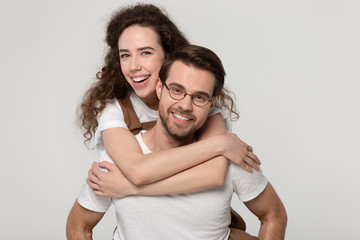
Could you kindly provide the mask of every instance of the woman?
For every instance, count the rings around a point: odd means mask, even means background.
[[[89,89],[84,98],[81,107],[81,120],[85,131],[84,135],[88,141],[94,137],[95,146],[100,155],[98,166],[110,169],[109,164],[100,162],[105,160],[109,161],[113,160],[122,173],[135,185],[153,184],[153,191],[145,194],[154,195],[188,193],[202,190],[221,185],[225,179],[227,167],[227,158],[233,161],[246,170],[251,171],[251,167],[257,170],[260,163],[250,147],[235,136],[230,134],[226,135],[225,125],[220,113],[220,109],[216,109],[209,117],[206,126],[198,132],[199,141],[193,144],[165,151],[143,155],[141,150],[133,134],[130,130],[131,123],[127,122],[124,116],[127,109],[133,107],[141,123],[156,120],[158,100],[154,90],[160,68],[165,57],[179,46],[189,43],[174,24],[154,5],[140,5],[123,9],[114,15],[108,25],[106,40],[110,48],[105,59],[105,65],[97,75],[98,80],[93,87]],[[107,190],[99,179],[100,175],[105,179],[106,173],[97,172],[97,177],[90,173],[89,184],[98,196],[125,197],[126,193],[116,192],[116,184],[107,185]],[[237,115],[233,108],[233,100],[223,92],[219,102],[231,112]],[[87,207],[86,199],[79,196],[78,200],[81,205]],[[185,171],[191,167],[193,171]],[[111,186],[113,192],[108,193]],[[96,165],[93,169],[96,173]]]

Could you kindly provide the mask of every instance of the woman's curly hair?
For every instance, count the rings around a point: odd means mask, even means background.
[[[180,46],[190,44],[174,23],[170,20],[166,14],[157,7],[151,4],[137,4],[132,6],[123,8],[114,13],[109,22],[107,27],[106,38],[106,42],[108,46],[108,51],[105,58],[104,65],[101,70],[96,75],[96,82],[87,90],[79,107],[79,119],[84,130],[85,143],[89,142],[93,136],[98,125],[97,118],[105,107],[106,101],[115,98],[122,99],[128,96],[132,88],[126,80],[121,70],[118,46],[118,40],[123,31],[128,27],[134,25],[138,25],[152,28],[159,36],[160,43],[164,51],[165,55],[171,54],[176,49]]]

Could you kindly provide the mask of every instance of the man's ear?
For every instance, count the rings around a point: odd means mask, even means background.
[[[216,103],[216,97],[214,97],[211,102],[210,106],[210,110],[211,110],[215,107]]]
[[[157,80],[156,89],[156,93],[159,100],[161,95],[162,89],[162,83],[159,77]]]

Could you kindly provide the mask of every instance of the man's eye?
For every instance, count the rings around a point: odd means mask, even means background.
[[[201,102],[205,102],[209,99],[204,95],[195,95],[194,98],[195,101]]]
[[[150,55],[152,53],[148,51],[144,51],[143,53],[142,51],[142,55]]]
[[[173,93],[178,94],[182,94],[183,92],[183,90],[179,88],[172,87],[171,90]]]

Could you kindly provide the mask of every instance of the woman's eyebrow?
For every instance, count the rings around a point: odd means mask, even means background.
[[[137,49],[138,51],[149,50],[149,49],[155,51],[155,49],[154,48],[149,46],[144,46],[146,47],[142,47]]]
[[[151,50],[155,51],[155,49],[154,48],[149,46],[145,46],[145,47],[138,48],[137,51]],[[129,50],[127,49],[119,49],[119,52],[129,52]]]
[[[127,49],[119,49],[119,53],[124,52],[129,52],[129,50]]]

